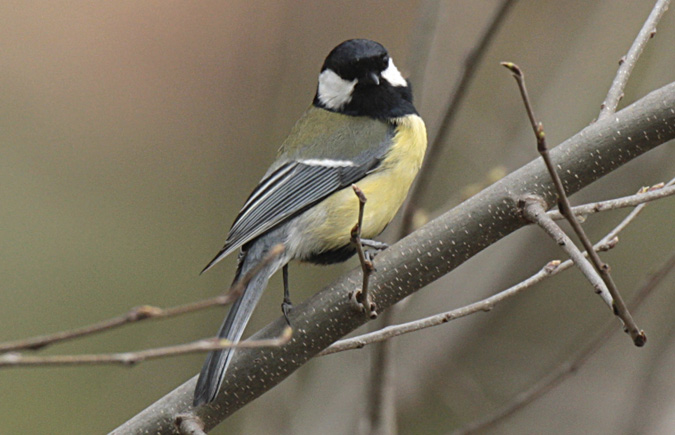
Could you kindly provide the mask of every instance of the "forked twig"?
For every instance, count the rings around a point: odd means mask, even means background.
[[[656,27],[661,18],[668,8],[669,0],[658,0],[626,55],[622,57],[619,63],[620,66],[613,81],[606,97],[602,104],[598,119],[603,119],[615,112],[624,94],[624,90],[632,71],[647,43],[656,33]]]
[[[613,300],[606,286],[584,255],[574,244],[561,228],[547,214],[545,208],[545,202],[540,197],[528,197],[520,200],[519,205],[525,217],[531,222],[535,223],[547,233],[566,252],[588,280],[593,286],[596,292],[611,309],[613,309]]]
[[[572,227],[588,253],[592,263],[602,279],[613,299],[613,311],[621,320],[636,346],[643,346],[646,342],[645,332],[639,329],[626,306],[609,272],[610,268],[608,264],[604,263],[592,248],[592,244],[572,212],[571,207],[560,178],[551,160],[549,155],[542,123],[536,121],[534,114],[527,92],[524,80],[524,75],[518,66],[509,62],[503,62],[502,65],[509,69],[516,80],[529,118],[537,140],[537,148],[544,161],[555,186],[558,197],[558,206],[561,213],[565,217]]]

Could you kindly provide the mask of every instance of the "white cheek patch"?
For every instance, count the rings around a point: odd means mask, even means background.
[[[325,69],[319,76],[318,89],[318,97],[323,105],[330,109],[336,110],[340,109],[351,100],[353,91],[357,81],[356,79],[349,81],[345,80],[333,71],[329,69]]]
[[[381,74],[382,77],[389,82],[392,86],[403,87],[407,86],[407,81],[403,77],[399,71],[394,64],[393,60],[390,57],[388,66]]]

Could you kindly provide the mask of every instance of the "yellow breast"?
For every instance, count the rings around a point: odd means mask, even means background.
[[[367,200],[364,211],[362,238],[373,238],[380,234],[391,221],[404,201],[411,185],[422,164],[427,144],[426,128],[422,119],[416,115],[408,115],[395,120],[397,125],[391,147],[379,167],[356,184],[366,194]],[[348,244],[351,230],[357,221],[359,205],[353,190],[349,187],[336,192],[305,213],[307,233],[302,236],[302,243],[313,246],[304,246],[301,251],[307,252],[307,248],[318,248],[323,251],[339,248]]]

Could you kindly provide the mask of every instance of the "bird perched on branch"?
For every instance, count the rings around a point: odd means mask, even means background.
[[[287,320],[291,306],[288,285],[288,264],[292,259],[324,265],[344,261],[357,252],[349,237],[358,217],[359,201],[351,186],[356,183],[368,199],[362,220],[361,237],[368,240],[380,234],[397,213],[422,163],[427,143],[425,125],[413,105],[410,84],[402,76],[385,48],[377,42],[364,39],[353,39],[341,43],[330,52],[322,66],[313,103],[296,124],[280,148],[277,158],[248,198],[232,225],[223,248],[202,272],[211,268],[226,256],[241,247],[234,283],[253,272],[240,297],[235,301],[218,333],[219,337],[238,343],[253,311],[270,278],[281,267],[283,271],[284,293],[283,310]],[[215,400],[233,355],[240,350],[224,349],[211,352],[203,365],[195,391],[194,406]],[[279,255],[266,259],[267,253],[279,245],[284,246]]]

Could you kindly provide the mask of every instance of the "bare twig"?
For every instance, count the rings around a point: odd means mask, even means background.
[[[174,307],[164,309],[154,306],[146,305],[133,308],[126,314],[83,327],[4,343],[0,343],[0,353],[24,350],[37,350],[52,344],[83,337],[107,331],[128,324],[150,319],[164,319],[194,312],[216,306],[221,306],[229,304],[236,300],[250,280],[266,265],[283,252],[283,245],[279,244],[272,248],[262,262],[231,287],[227,293],[208,299]]]
[[[477,432],[481,432],[513,414],[543,396],[578,371],[580,367],[590,359],[608,340],[614,333],[616,328],[609,322],[598,336],[590,342],[574,357],[562,363],[548,375],[527,390],[517,395],[509,404],[484,418],[453,432],[453,435],[464,435]],[[675,254],[673,254],[657,271],[649,276],[644,284],[635,294],[630,303],[631,310],[637,310],[644,301],[663,280],[675,267]]]
[[[6,351],[21,349],[35,349],[59,341],[88,335],[147,318],[163,318],[183,314],[214,305],[211,301],[218,300],[221,305],[220,297],[230,302],[239,297],[243,289],[259,270],[283,252],[284,246],[280,244],[274,246],[260,263],[233,286],[227,294],[216,298],[164,310],[154,307],[132,310],[130,314],[140,312],[142,315],[127,315],[75,330],[5,344],[0,347],[8,353],[0,354],[0,367],[51,366],[118,364],[130,366],[146,360],[159,358],[235,347],[240,348],[281,346],[290,340],[292,329],[288,326],[278,338],[233,343],[227,339],[211,338],[190,343],[132,352],[105,354],[59,355],[39,357],[35,356],[26,356],[20,353]]]
[[[231,303],[237,298],[232,292],[209,299],[175,307],[164,309],[158,307],[146,305],[133,308],[126,314],[83,327],[25,339],[2,343],[0,345],[0,353],[21,350],[36,350],[55,343],[91,335],[113,329],[127,324],[149,319],[166,318],[195,311],[214,306],[219,306]]]
[[[58,366],[118,364],[127,366],[131,366],[147,360],[194,353],[200,353],[227,348],[243,348],[276,347],[284,345],[291,339],[292,329],[287,325],[280,337],[270,339],[252,340],[236,343],[226,339],[210,338],[189,343],[145,350],[134,352],[129,352],[105,354],[62,355],[46,356],[28,356],[15,352],[11,352],[0,355],[0,368],[35,366]]]
[[[557,273],[561,264],[556,260],[548,264],[541,270],[531,277],[515,286],[509,288],[490,297],[463,307],[402,324],[388,326],[377,331],[338,341],[327,348],[318,355],[322,356],[349,350],[359,349],[371,344],[376,343],[405,334],[436,326],[479,312],[489,312],[495,304],[514,296],[524,290],[541,281],[547,276]]]
[[[620,59],[619,64],[620,66],[613,81],[606,97],[602,104],[598,119],[602,119],[610,115],[615,112],[621,99],[623,98],[625,87],[632,71],[647,43],[656,33],[656,27],[661,18],[668,8],[669,4],[669,0],[658,0],[626,55]]]
[[[544,201],[538,197],[526,197],[519,204],[524,215],[529,221],[538,225],[568,254],[575,264],[594,287],[596,293],[600,296],[610,309],[613,309],[613,300],[605,284],[596,272],[593,267],[562,229],[547,215],[544,206]]]
[[[549,155],[542,123],[536,121],[534,114],[527,92],[524,80],[524,75],[518,66],[508,61],[501,64],[511,71],[518,85],[529,118],[537,140],[537,148],[544,161],[556,189],[558,197],[558,206],[562,215],[566,218],[589,254],[589,258],[605,284],[613,299],[613,311],[623,322],[627,332],[631,337],[635,345],[639,347],[646,343],[646,336],[644,331],[640,330],[628,310],[609,272],[610,267],[600,259],[599,255],[592,249],[592,245],[580,224],[571,211],[571,207],[561,180]]]
[[[647,188],[642,188],[636,194],[624,197],[572,207],[571,211],[576,216],[583,216],[594,213],[628,207],[634,207],[638,205],[675,194],[674,178],[666,184],[661,183]],[[552,210],[547,212],[550,217],[555,220],[565,219],[558,210]]]
[[[489,46],[505,19],[511,7],[515,4],[515,0],[502,0],[488,24],[479,38],[477,44],[466,57],[461,75],[456,82],[450,95],[449,101],[433,142],[428,147],[422,168],[409,196],[408,202],[403,213],[400,235],[402,237],[410,233],[413,229],[413,219],[419,208],[419,202],[427,189],[433,173],[433,167],[437,162],[442,149],[442,145],[445,141],[456,116],[460,105],[463,101],[470,84],[475,75],[475,70],[480,63]]]
[[[367,199],[362,190],[355,185],[351,185],[359,201],[358,221],[351,231],[351,242],[356,248],[362,271],[362,288],[351,293],[349,296],[355,303],[358,309],[368,314],[371,319],[375,319],[378,315],[376,305],[372,300],[368,292],[369,278],[374,270],[374,266],[371,260],[367,258],[361,238],[361,231],[363,223],[363,218],[364,210]]]
[[[338,341],[320,353],[322,356],[349,350],[359,349],[371,344],[376,343],[405,334],[440,325],[479,312],[490,312],[495,305],[516,295],[542,281],[547,278],[567,269],[574,264],[570,259],[562,263],[558,260],[553,260],[529,278],[517,284],[490,297],[466,306],[413,321],[387,327],[377,331]],[[614,246],[610,244],[605,244],[598,249],[608,249]]]
[[[596,247],[600,244],[603,244],[617,237],[619,233],[625,229],[642,211],[648,204],[648,202],[643,202],[636,206],[621,222],[604,237],[595,245]],[[675,178],[669,181],[666,185],[666,187],[674,186],[675,182]],[[653,188],[663,185],[660,183],[650,188],[646,188],[647,191],[651,192]],[[585,208],[587,205],[583,205],[578,208]],[[620,202],[624,198],[619,198]],[[640,196],[641,194],[635,195]]]

